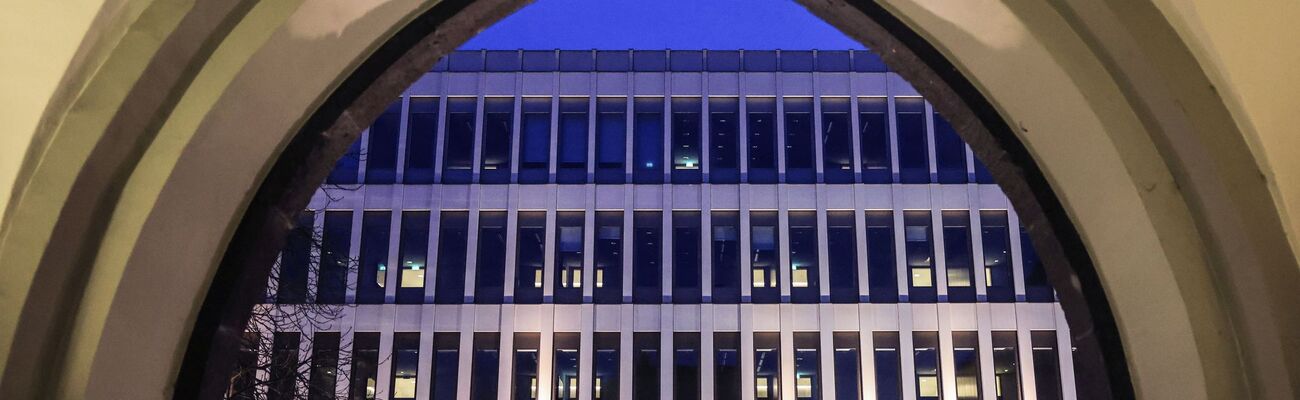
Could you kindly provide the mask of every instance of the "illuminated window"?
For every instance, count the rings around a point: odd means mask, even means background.
[[[792,287],[799,288],[805,288],[809,287],[809,267],[792,266]]]
[[[912,268],[912,282],[914,287],[933,287],[932,270],[928,268]]]
[[[978,333],[969,331],[953,332],[953,361],[955,373],[956,392],[958,400],[976,400],[980,398],[980,361]]]
[[[394,334],[393,342],[392,393],[392,399],[415,399],[417,390],[417,373],[419,361],[419,333],[410,333],[400,332]]]
[[[927,210],[921,211],[904,211],[904,231],[906,262],[910,273],[911,283],[908,293],[912,302],[925,303],[933,303],[938,299],[933,279],[934,271],[933,257],[934,253],[931,229],[931,211]]]
[[[579,362],[580,334],[573,332],[554,333],[554,359],[553,363],[554,389],[554,400],[575,400],[580,397],[578,385],[579,377]]]
[[[544,271],[546,252],[546,211],[520,211],[517,218],[516,259],[516,281],[514,291],[514,303],[519,304],[541,304],[543,297]]]
[[[512,399],[519,400],[538,399],[539,364],[540,360],[539,350],[540,338],[538,333],[514,333],[515,346],[514,353],[514,374]]]
[[[937,332],[913,332],[913,348],[917,395],[919,400],[936,400],[940,397],[939,382],[940,370],[940,362],[938,350],[939,342]]]
[[[791,302],[811,304],[820,302],[819,277],[819,237],[816,211],[788,211],[788,231],[789,237],[787,253],[791,269],[791,287],[790,296]]]
[[[557,272],[553,301],[558,304],[577,304],[582,302],[582,285],[584,262],[584,231],[585,213],[581,211],[559,211],[556,217],[555,239],[556,243],[554,261]]]
[[[813,396],[812,383],[812,378],[807,376],[799,376],[796,380],[796,398],[810,398]]]
[[[419,303],[423,301],[425,278],[425,272],[427,268],[427,259],[430,212],[426,211],[404,211],[402,216],[399,246],[399,259],[401,263],[399,273],[399,289],[397,293],[397,303]]]
[[[753,211],[750,215],[750,243],[751,277],[753,282],[751,294],[753,303],[776,303],[780,301],[780,292],[778,284],[778,267],[780,263],[778,249],[778,216],[776,211]]]
[[[942,220],[942,233],[944,237],[945,270],[948,287],[949,302],[974,302],[976,298],[973,257],[972,251],[969,210],[945,210],[941,212]]]
[[[672,115],[671,137],[672,183],[701,183],[701,133],[702,123],[701,119],[702,103],[701,98],[687,98],[683,97],[671,99]]]

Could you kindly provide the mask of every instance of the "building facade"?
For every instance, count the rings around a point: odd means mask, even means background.
[[[333,385],[351,398],[416,399],[1075,399],[1071,347],[1063,313],[1008,200],[953,130],[910,85],[864,51],[458,51],[445,58],[385,111],[334,170],[300,222],[320,233],[319,241],[290,243],[271,285],[267,302],[345,304],[343,316],[315,332],[258,332],[303,360],[321,353],[297,339],[301,335],[351,345],[352,358]]]

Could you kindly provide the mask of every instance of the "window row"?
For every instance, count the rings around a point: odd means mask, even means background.
[[[515,333],[505,341],[498,332],[474,332],[466,361],[461,359],[461,332],[433,332],[431,355],[421,355],[420,332],[392,333],[391,354],[381,357],[379,332],[358,332],[352,335],[349,357],[340,357],[340,333],[319,331],[312,336],[310,363],[299,362],[300,333],[274,333],[269,360],[267,399],[291,399],[301,389],[309,399],[334,399],[340,393],[353,400],[428,398],[434,400],[454,400],[459,390],[468,390],[469,400],[496,400],[502,395],[515,400],[552,399],[618,399],[624,385],[630,385],[631,400],[659,400],[664,394],[678,400],[701,400],[702,381],[711,381],[715,400],[740,400],[745,387],[743,380],[751,380],[754,400],[800,399],[852,399],[904,399],[939,400],[949,393],[959,400],[990,399],[994,400],[1063,399],[1063,390],[1056,331],[1031,331],[1027,341],[1019,341],[1016,331],[992,331],[989,347],[981,346],[977,331],[953,331],[949,345],[940,346],[940,332],[916,331],[905,337],[896,332],[872,332],[865,339],[857,332],[833,332],[829,342],[822,342],[819,332],[793,332],[790,346],[783,346],[780,332],[753,332],[751,342],[743,345],[741,332],[712,332],[709,355],[703,351],[700,332],[673,332],[665,339],[660,332],[634,332],[629,343],[620,342],[620,332],[595,332],[589,342],[583,344],[578,332],[555,333],[552,342],[543,347],[540,333]],[[246,346],[231,391],[235,399],[251,383],[239,380],[255,373],[258,346]],[[308,382],[277,378],[295,375],[301,367],[310,369]],[[590,366],[581,369],[580,347],[591,346]],[[509,386],[499,385],[500,369],[509,368]],[[630,368],[631,382],[622,382],[622,368]],[[594,374],[585,388],[580,370]],[[782,379],[783,368],[793,373],[793,382]],[[380,364],[387,364],[391,373],[380,377]],[[421,358],[428,360],[428,369],[421,376]],[[943,378],[955,379],[946,392]],[[993,370],[981,372],[981,361]],[[954,369],[950,375],[942,372],[947,365]],[[541,366],[548,361],[552,367],[547,371]],[[340,359],[351,364],[345,371]],[[252,333],[250,343],[261,339]],[[672,384],[664,386],[664,379],[670,377]],[[1032,375],[1033,385],[1024,384]],[[1021,367],[1030,360],[1032,368]]]
[[[867,210],[858,218],[853,211],[828,210],[821,224],[815,211],[791,210],[783,221],[777,211],[719,211],[703,215],[698,211],[595,211],[520,211],[514,216],[505,211],[480,211],[475,222],[467,211],[443,211],[435,216],[429,211],[365,211],[361,217],[357,258],[352,260],[353,211],[325,211],[322,231],[315,235],[313,214],[305,212],[280,259],[274,302],[306,303],[309,278],[317,276],[315,303],[344,303],[349,273],[355,268],[355,302],[360,303],[454,304],[625,303],[894,303],[1054,301],[1054,294],[1024,229],[1019,229],[1020,253],[1013,258],[1012,231],[1006,210],[969,210],[917,211]],[[1017,297],[1015,259],[1019,258],[1025,297]],[[397,239],[395,258],[390,258],[390,243]]]
[[[886,72],[887,68],[878,56],[867,51],[827,50],[816,51],[806,50],[794,51],[750,50],[746,51],[620,50],[492,50],[453,51],[434,66],[433,71],[468,72],[555,72],[624,72],[628,71],[647,72],[698,72],[702,71],[717,72],[814,72]]]
[[[813,97],[669,97],[522,97],[517,103],[515,97],[463,97],[414,97],[393,103],[333,169],[327,183],[415,184],[520,183],[599,184],[792,183],[994,183],[985,166],[970,157],[969,149],[948,122],[928,109],[921,97],[894,97],[892,103],[885,97],[823,97],[815,103]]]

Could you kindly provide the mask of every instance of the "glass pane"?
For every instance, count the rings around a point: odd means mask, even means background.
[[[441,215],[441,225],[439,233],[438,260],[434,301],[438,304],[461,304],[464,300],[465,269],[468,238],[468,212],[460,211],[443,211]]]

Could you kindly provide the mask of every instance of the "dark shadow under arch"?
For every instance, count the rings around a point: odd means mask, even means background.
[[[265,290],[270,269],[297,215],[307,204],[334,164],[389,103],[442,57],[474,34],[524,5],[527,0],[443,0],[402,28],[372,54],[335,89],[286,146],[257,191],[228,246],[202,304],[175,383],[174,399],[220,399],[235,361],[246,318]],[[943,114],[989,169],[1021,217],[1060,298],[1077,350],[1074,354],[1080,399],[1129,399],[1135,397],[1118,330],[1099,277],[1080,236],[1032,156],[997,110],[939,50],[876,2],[865,0],[798,0],[812,12],[864,44],[883,59],[890,69],[905,78]]]

